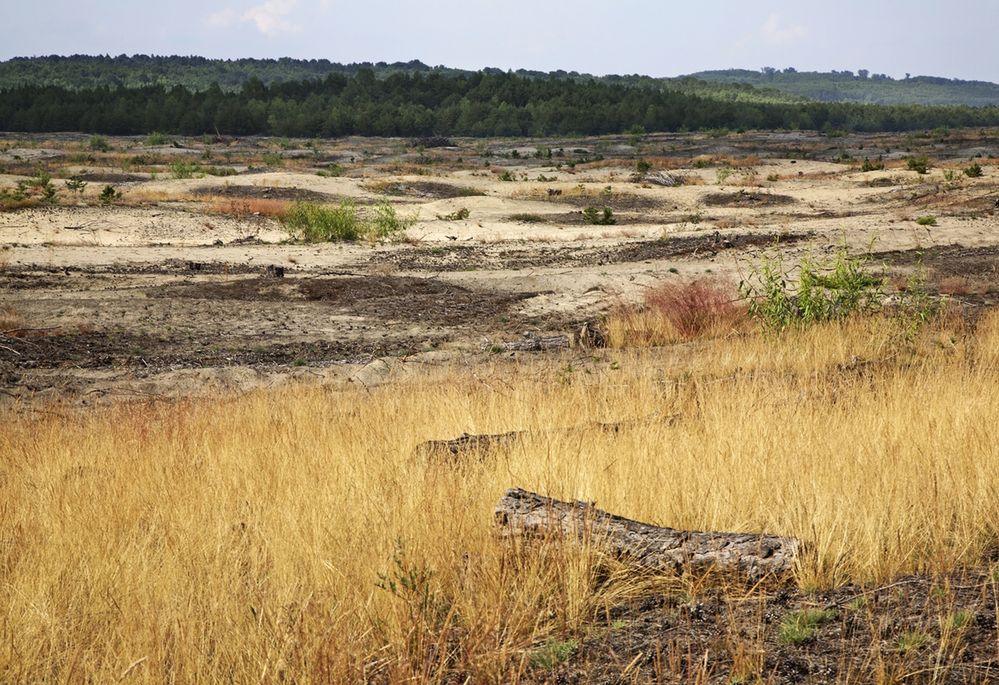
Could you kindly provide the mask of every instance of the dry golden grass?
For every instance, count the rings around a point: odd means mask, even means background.
[[[937,330],[920,339],[918,354],[890,347],[898,331],[889,320],[859,320],[774,338],[752,334],[692,344],[685,353],[617,352],[582,369],[570,358],[555,363],[434,373],[384,387],[341,392],[307,387],[177,404],[120,406],[84,415],[8,416],[0,429],[0,667],[4,681],[261,682],[435,681],[446,668],[478,682],[516,682],[526,669],[532,644],[572,630],[639,587],[623,574],[598,581],[599,557],[584,550],[552,545],[532,554],[519,553],[494,535],[492,507],[506,487],[521,486],[562,498],[586,499],[626,516],[683,528],[764,531],[800,537],[809,547],[798,577],[805,586],[888,579],[902,574],[982,563],[995,544],[999,514],[999,316],[985,317],[975,335]],[[451,466],[414,459],[413,446],[426,439],[517,429],[537,432],[489,459]],[[557,427],[648,418],[617,433],[551,431]]]

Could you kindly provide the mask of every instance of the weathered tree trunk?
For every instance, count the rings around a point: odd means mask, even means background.
[[[510,342],[499,343],[483,342],[481,346],[483,350],[489,350],[497,352],[512,351],[519,351],[532,352],[565,349],[570,348],[570,339],[568,335],[545,336],[539,336],[532,334],[527,334],[523,340]]]
[[[619,559],[653,571],[679,573],[684,570],[713,568],[737,572],[754,579],[769,575],[784,575],[793,571],[800,545],[798,540],[764,534],[685,531],[655,526],[612,515],[584,502],[564,502],[519,489],[509,489],[494,510],[497,521],[509,534],[528,536],[548,536],[552,534],[587,539],[608,550]]]
[[[477,453],[483,456],[495,449],[511,445],[530,436],[533,432],[524,430],[493,434],[476,434],[464,433],[456,438],[440,440],[429,440],[417,445],[415,452],[417,456],[429,458],[444,458],[456,461],[464,455]],[[617,433],[626,427],[647,424],[653,421],[660,421],[665,424],[676,421],[676,416],[656,417],[624,422],[602,423],[597,422],[573,427],[553,430],[544,433],[571,435],[587,430],[598,430],[605,433]]]

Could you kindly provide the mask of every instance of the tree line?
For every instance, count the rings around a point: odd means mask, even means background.
[[[394,73],[379,79],[372,69],[362,68],[351,74],[331,74],[322,79],[266,84],[253,77],[235,91],[224,91],[217,83],[202,91],[179,86],[101,87],[73,90],[55,86],[21,85],[0,91],[0,130],[28,132],[80,131],[110,134],[143,134],[152,131],[188,135],[210,133],[307,137],[448,135],[495,136],[593,135],[634,131],[671,131],[717,129],[782,129],[875,131],[899,131],[946,127],[999,126],[999,108],[935,107],[908,105],[881,106],[843,103],[724,100],[662,87],[617,84],[602,80],[528,77],[510,73]]]

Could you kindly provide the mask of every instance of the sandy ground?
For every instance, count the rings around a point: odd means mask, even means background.
[[[563,333],[600,318],[617,303],[637,301],[650,286],[696,278],[722,278],[734,286],[764,255],[781,253],[790,265],[807,256],[826,257],[844,245],[853,253],[875,253],[873,263],[890,274],[913,269],[917,250],[933,278],[967,278],[973,306],[991,305],[999,247],[995,138],[968,131],[941,141],[926,137],[856,136],[829,138],[808,134],[754,133],[715,138],[696,134],[526,142],[458,140],[454,147],[423,149],[413,141],[356,139],[277,145],[274,140],[185,141],[178,147],[143,148],[138,140],[114,139],[111,154],[89,154],[85,138],[71,135],[33,139],[0,136],[0,188],[11,188],[43,163],[57,180],[73,174],[90,180],[82,196],[62,191],[59,204],[0,211],[0,387],[7,402],[56,397],[87,403],[119,398],[172,396],[300,382],[371,383],[424,366],[479,358],[483,341],[514,340],[525,332]],[[364,215],[385,199],[413,222],[399,241],[304,244],[254,204],[294,201],[353,202]],[[176,178],[175,160],[224,166],[234,175]],[[687,182],[666,188],[634,172],[640,158]],[[589,206],[612,208],[614,225],[590,225],[580,211]],[[918,153],[932,158],[932,169],[922,176],[898,161]],[[102,207],[95,199],[106,184],[122,192],[122,202]],[[866,156],[884,158],[888,169],[862,173],[858,163]],[[984,177],[971,179],[960,172],[979,153]],[[257,157],[270,150],[284,161],[282,167],[262,167]],[[936,216],[936,226],[919,226],[916,217]],[[339,178],[319,175],[339,163]],[[273,267],[284,267],[284,278],[273,278]],[[447,219],[464,208],[468,218]]]

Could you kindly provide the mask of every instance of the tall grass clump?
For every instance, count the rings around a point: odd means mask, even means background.
[[[999,531],[999,353],[999,314],[985,314],[977,328],[927,331],[922,353],[895,362],[882,348],[892,320],[878,317],[825,322],[776,337],[756,333],[704,341],[686,357],[646,350],[618,352],[588,373],[567,372],[564,361],[422,371],[381,387],[296,387],[167,403],[130,404],[83,412],[8,413],[0,424],[0,669],[4,682],[525,682],[528,672],[567,656],[586,626],[664,579],[637,579],[596,549],[552,540],[526,546],[497,535],[493,507],[506,488],[520,486],[562,499],[589,501],[617,514],[683,529],[769,532],[800,538],[806,547],[797,581],[810,587],[887,582],[907,574],[941,572],[990,563]],[[502,445],[485,459],[459,464],[414,458],[414,447],[426,439],[525,430],[524,439]],[[848,377],[842,369],[857,357],[882,361]],[[622,421],[616,432],[598,425]]]
[[[295,202],[287,210],[281,220],[287,228],[300,234],[303,240],[310,242],[332,242],[357,240],[363,234],[365,227],[354,204],[348,200],[344,200],[337,206],[326,206],[309,202]]]
[[[607,325],[610,345],[615,348],[658,346],[676,342],[720,335],[736,329],[745,316],[745,308],[739,300],[736,290],[720,280],[700,279],[681,284],[665,283],[647,291],[640,305],[619,305],[608,318]]]

